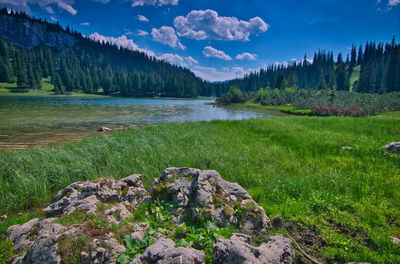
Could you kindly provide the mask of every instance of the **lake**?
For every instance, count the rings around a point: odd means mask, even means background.
[[[56,98],[21,97],[0,97],[0,151],[23,149],[33,145],[42,145],[73,140],[78,140],[85,136],[97,133],[98,127],[105,126],[115,130],[120,129],[133,128],[144,125],[154,124],[162,122],[205,121],[218,120],[235,120],[271,116],[265,113],[259,113],[238,109],[219,107],[207,104],[214,100],[151,99],[91,98],[68,98],[64,97]]]

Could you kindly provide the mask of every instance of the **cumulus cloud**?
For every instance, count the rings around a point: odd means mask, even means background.
[[[79,24],[82,26],[88,26],[91,24],[88,22],[83,22]]]
[[[26,11],[30,11],[28,4],[34,4],[38,5],[44,9],[51,14],[54,12],[52,8],[51,9],[51,5],[56,5],[59,9],[64,10],[68,12],[73,15],[75,15],[78,11],[71,6],[74,4],[74,0],[0,0],[0,3],[8,4],[16,8]]]
[[[132,5],[133,7],[147,5],[157,6],[168,5],[176,5],[178,4],[178,0],[130,0],[132,1]]]
[[[196,64],[199,62],[190,56],[186,57],[183,57],[177,54],[165,53],[158,57],[158,59],[166,61],[172,64],[178,65],[181,66],[186,67],[190,65]]]
[[[147,54],[147,55],[152,57],[156,57],[153,51],[146,49],[139,48],[138,45],[133,42],[133,40],[129,39],[124,35],[121,36],[117,38],[104,36],[96,32],[92,34],[88,37],[94,40],[115,45],[119,47],[121,47],[135,51],[138,51]]]
[[[222,71],[212,67],[205,67],[197,65],[196,65],[192,71],[194,73],[199,77],[209,81],[224,81],[243,77],[245,73],[246,73],[244,69],[240,67],[236,67],[228,68],[226,67],[222,69]]]
[[[245,52],[241,54],[238,54],[235,58],[239,60],[256,60],[256,56],[257,56],[256,54],[252,54],[247,52]]]
[[[151,33],[154,41],[156,41],[174,48],[185,49],[185,46],[182,45],[179,40],[177,36],[174,28],[166,26],[163,26],[159,29],[153,28]]]
[[[258,35],[268,30],[269,25],[263,21],[260,17],[255,17],[247,21],[240,20],[235,17],[227,17],[219,16],[216,11],[207,9],[209,10],[194,10],[185,16],[179,16],[174,19],[174,25],[179,35],[182,36],[198,40],[208,39],[223,40],[233,40],[248,41],[251,34]]]
[[[232,60],[230,56],[224,53],[223,51],[219,50],[216,49],[210,46],[206,46],[203,50],[203,55],[208,58],[211,57],[219,58],[220,59],[229,61]]]
[[[139,21],[146,22],[146,23],[149,22],[149,19],[146,17],[142,15],[138,15],[137,17]]]

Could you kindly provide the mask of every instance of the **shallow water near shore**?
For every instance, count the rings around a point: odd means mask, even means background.
[[[127,99],[115,98],[49,98],[27,97],[0,97],[0,151],[8,151],[22,149],[37,145],[43,145],[80,139],[85,136],[96,133],[99,127],[104,126],[117,130],[164,122],[204,121],[219,120],[236,120],[270,116],[276,113],[258,113],[248,110],[227,108],[210,105],[213,100],[155,99],[139,99],[131,98]]]

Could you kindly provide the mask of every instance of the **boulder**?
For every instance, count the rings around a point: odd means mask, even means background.
[[[113,130],[107,127],[103,127],[105,126],[101,127],[98,129],[98,132],[109,132]]]
[[[206,220],[211,220],[222,226],[229,223],[239,228],[240,231],[247,234],[259,234],[264,233],[272,227],[269,219],[266,215],[263,208],[258,205],[247,192],[239,184],[226,181],[215,171],[211,170],[202,170],[187,168],[168,168],[162,172],[161,177],[154,180],[150,188],[150,192],[153,198],[176,203],[179,207],[174,213],[177,217],[176,221],[179,223],[189,216],[201,221]]]
[[[147,193],[142,182],[142,175],[138,174],[135,174],[120,180],[108,179],[99,179],[91,181],[80,182],[76,182],[59,191],[53,198],[53,203],[49,204],[44,210],[47,216],[50,217],[62,214],[70,214],[77,210],[85,210],[86,212],[95,213],[98,204],[103,203],[120,203],[120,204],[108,212],[111,214],[118,211],[122,219],[130,216],[126,207],[129,206],[135,209],[146,197]]]
[[[392,142],[382,147],[382,149],[388,152],[400,152],[400,142]]]
[[[273,236],[268,239],[266,243],[262,243],[259,247],[252,246],[252,237],[242,234],[233,234],[231,239],[219,238],[218,243],[214,245],[213,262],[215,264],[259,264],[287,264],[295,262],[295,253],[292,248],[290,240],[281,236]]]
[[[176,247],[175,243],[170,239],[160,238],[152,245],[147,248],[143,254],[137,256],[130,264],[159,264],[157,263],[179,264],[183,263],[188,264],[196,264],[205,263],[204,256],[205,258],[205,252],[201,251],[192,248],[180,247]]]
[[[55,218],[51,218],[43,220],[38,218],[34,218],[23,224],[17,225],[12,226],[8,228],[5,234],[8,239],[12,240],[15,250],[20,251],[31,246],[36,238],[37,238],[37,234],[44,226],[49,224],[53,222]]]

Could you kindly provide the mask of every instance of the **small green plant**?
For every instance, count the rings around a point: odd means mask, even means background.
[[[143,238],[142,240],[135,239],[129,236],[126,236],[124,240],[125,241],[126,251],[120,254],[117,258],[117,262],[123,264],[127,264],[133,260],[136,256],[144,252],[147,247],[154,243],[154,236],[153,236],[155,232],[154,229],[150,229]]]
[[[15,255],[16,253],[13,248],[13,244],[11,240],[2,240],[1,238],[0,243],[0,263],[7,263],[9,259]]]

